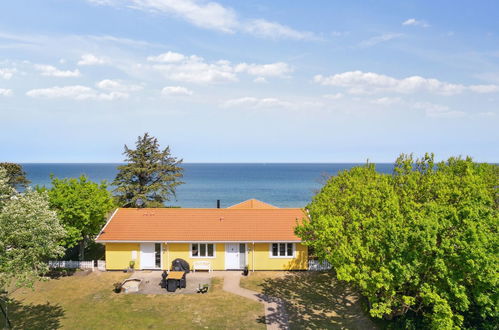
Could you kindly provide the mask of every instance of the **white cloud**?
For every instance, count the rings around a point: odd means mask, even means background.
[[[303,101],[305,102],[300,102],[298,105],[302,108],[307,108],[307,109],[311,107],[318,108],[322,108],[327,105],[322,102],[318,101]]]
[[[416,109],[420,109],[425,111],[426,116],[436,118],[457,118],[464,117],[468,114],[462,111],[453,111],[447,106],[435,104],[424,102],[418,102],[412,106]]]
[[[101,93],[92,88],[86,86],[78,85],[68,86],[60,87],[56,86],[51,88],[35,89],[29,90],[26,94],[27,96],[35,98],[46,98],[50,99],[63,98],[76,100],[80,101],[85,100],[102,100],[109,101],[128,98],[129,95],[125,93],[119,92]]]
[[[342,37],[347,35],[351,32],[345,31],[332,31],[331,34],[333,37]]]
[[[99,5],[103,5],[119,7],[126,6],[126,7],[149,12],[166,14],[178,17],[196,26],[207,29],[215,30],[227,33],[245,32],[257,36],[274,39],[280,38],[300,40],[311,40],[318,39],[313,33],[304,31],[299,31],[287,26],[275,22],[271,22],[263,19],[247,19],[241,20],[233,9],[222,5],[213,1],[209,2],[196,0],[129,0],[125,1],[121,0],[86,0],[92,3]]]
[[[344,95],[341,93],[336,93],[334,94],[326,94],[322,96],[324,98],[333,100],[337,100],[343,98]]]
[[[164,46],[163,44],[153,43],[148,41],[126,38],[118,37],[110,35],[89,35],[84,37],[97,42],[101,42],[105,45],[109,45],[110,43],[114,43],[123,46],[131,47],[135,48],[154,47],[163,48]]]
[[[268,83],[267,79],[264,77],[256,77],[253,81],[256,83]]]
[[[139,91],[143,89],[143,86],[139,85],[131,84],[125,84],[122,82],[118,80],[105,79],[105,80],[100,81],[95,85],[99,88],[107,91],[118,92],[134,92]]]
[[[482,112],[478,113],[478,116],[481,117],[495,117],[496,115],[496,113],[489,111],[487,112]]]
[[[231,99],[224,102],[221,106],[228,108],[238,107],[259,108],[291,108],[294,106],[293,103],[281,100],[277,98],[267,98],[245,97],[240,98]]]
[[[112,5],[117,1],[113,0],[87,0],[88,2],[93,3],[99,5]]]
[[[499,92],[499,85],[472,85],[468,88],[472,91],[478,93],[495,93]]]
[[[80,60],[76,63],[81,66],[101,65],[106,63],[106,61],[104,58],[98,57],[92,54],[86,54],[82,55]]]
[[[140,10],[171,14],[180,17],[190,23],[199,27],[231,33],[237,28],[238,23],[236,13],[231,9],[223,6],[215,2],[202,3],[194,0],[131,0],[130,7],[140,9]]]
[[[378,98],[371,101],[371,103],[384,106],[387,106],[400,103],[401,101],[401,99],[397,97],[380,97],[382,98]]]
[[[0,68],[0,77],[6,80],[8,80],[12,78],[14,74],[17,70],[14,68]]]
[[[0,88],[0,96],[11,96],[13,95],[13,91],[10,89],[8,89]]]
[[[153,66],[153,68],[164,75],[168,79],[178,81],[196,83],[212,83],[233,81],[237,81],[237,78],[232,67],[228,61],[220,61],[212,63],[208,63],[202,58],[195,56],[191,56],[181,63],[169,64],[158,64]]]
[[[149,61],[158,62],[171,63],[175,63],[183,61],[186,57],[182,54],[174,52],[168,51],[168,52],[155,56],[151,56],[147,57],[148,62]]]
[[[169,52],[154,56],[147,57],[148,61],[159,62],[158,64],[153,64],[152,68],[163,75],[168,79],[175,81],[194,83],[212,83],[238,81],[238,74],[243,73],[260,77],[285,77],[294,70],[287,63],[279,62],[266,64],[242,63],[234,65],[230,61],[224,60],[220,60],[212,62],[207,62],[204,58],[194,55],[189,56],[178,53]]]
[[[247,32],[254,35],[271,39],[284,39],[307,40],[319,40],[319,38],[310,32],[304,31],[300,31],[296,30],[284,25],[275,22],[271,22],[263,19],[256,19],[248,21],[244,26],[243,29]]]
[[[192,91],[184,87],[180,86],[166,86],[168,87],[164,87],[161,92],[163,96],[171,96],[188,95],[192,95],[193,93]]]
[[[408,19],[402,23],[402,25],[407,26],[416,26],[425,27],[425,28],[430,26],[428,23],[422,20],[418,20],[414,18],[410,18]]]
[[[375,36],[369,39],[362,41],[359,45],[362,47],[370,47],[376,45],[380,43],[385,42],[402,37],[404,35],[400,33],[387,33],[389,34],[384,34],[377,36]]]
[[[347,88],[349,93],[356,94],[367,94],[381,92],[406,93],[405,94],[420,92],[426,92],[447,95],[452,95],[461,93],[468,90],[469,91],[483,93],[490,93],[499,91],[499,86],[495,85],[474,85],[468,86],[443,82],[433,78],[426,78],[418,76],[412,76],[401,79],[394,78],[389,76],[370,72],[353,71],[328,76],[318,75],[314,77],[314,82],[324,85]]]
[[[35,69],[41,72],[41,75],[45,76],[60,77],[79,77],[81,72],[77,69],[72,71],[68,70],[60,70],[53,66],[49,65],[41,65],[37,64],[36,66],[35,64]]]
[[[289,73],[293,72],[293,70],[287,63],[281,62],[266,64],[261,65],[255,64],[242,63],[238,64],[234,67],[235,72],[245,72],[251,75],[260,76],[268,76],[266,77],[275,76],[273,77],[280,76],[284,76]]]

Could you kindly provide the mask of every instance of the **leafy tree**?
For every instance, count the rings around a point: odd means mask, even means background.
[[[124,155],[126,156],[126,164],[118,167],[119,171],[113,184],[116,188],[115,191],[118,202],[122,207],[164,207],[164,203],[170,200],[171,196],[175,197],[175,190],[178,185],[182,184],[181,180],[183,169],[179,166],[183,161],[171,156],[169,145],[161,151],[157,139],[146,133],[142,137],[138,137],[135,150],[129,148],[125,145]]]
[[[8,183],[11,187],[18,189],[19,188],[26,188],[31,182],[26,178],[26,174],[21,165],[14,163],[2,162],[4,163],[0,163],[0,168],[5,169],[7,173]]]
[[[296,231],[316,253],[320,258],[331,263],[339,279],[352,283],[369,301],[371,316],[389,319],[422,320],[422,326],[441,329],[449,329],[459,327],[488,327],[493,328],[498,326],[499,276],[499,241],[498,237],[499,219],[497,192],[499,184],[499,173],[496,165],[474,163],[471,159],[451,158],[446,162],[435,164],[433,155],[428,155],[416,161],[410,156],[402,155],[398,158],[392,175],[377,174],[374,164],[353,168],[330,178],[308,207],[310,217],[297,227]]]
[[[4,204],[16,193],[15,189],[11,186],[9,185],[9,181],[6,170],[1,168],[0,169],[0,210]]]
[[[79,245],[79,259],[84,261],[84,253],[86,245],[90,239],[97,235],[102,227],[106,223],[106,218],[110,211],[115,207],[113,198],[111,194],[107,189],[107,184],[103,182],[99,184],[91,181],[85,176],[81,176],[79,179],[73,178],[59,179],[52,176],[52,187],[48,192],[49,199],[51,208],[56,210],[59,217],[67,233],[63,241],[64,245],[69,248]]]
[[[4,169],[0,169],[0,290],[6,298],[7,290],[13,286],[31,286],[35,280],[48,271],[47,260],[58,257],[63,254],[63,248],[58,244],[65,234],[64,229],[60,223],[56,213],[49,209],[48,197],[46,193],[29,190],[22,194],[18,194],[8,183],[7,174]],[[2,312],[8,321],[7,312],[2,308]]]

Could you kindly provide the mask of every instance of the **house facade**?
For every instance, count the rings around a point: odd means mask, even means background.
[[[173,260],[179,258],[186,260],[191,265],[198,260],[208,262],[213,270],[228,270],[243,269],[247,266],[249,270],[307,270],[308,249],[294,233],[294,227],[307,216],[301,208],[280,208],[255,200],[249,200],[227,208],[200,209],[184,208],[157,208],[153,209],[143,208],[138,209],[122,208],[116,210],[99,234],[96,241],[105,245],[106,265],[107,270],[120,270],[127,269],[133,260],[136,269],[153,269],[169,270]]]

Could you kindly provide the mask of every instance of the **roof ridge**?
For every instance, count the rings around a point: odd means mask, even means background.
[[[252,198],[241,202],[227,207],[227,209],[232,209],[236,208],[243,209],[279,209],[277,206],[264,202],[254,198]]]

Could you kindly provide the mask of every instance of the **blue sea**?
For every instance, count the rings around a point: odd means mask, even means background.
[[[326,177],[334,175],[339,171],[363,164],[347,163],[334,163],[330,164],[318,163],[311,164],[257,163],[246,164],[238,163],[225,164],[201,163],[183,163],[184,175],[183,180],[185,184],[178,186],[176,199],[171,200],[167,205],[198,208],[207,208],[216,207],[217,199],[221,200],[221,206],[226,207],[253,198],[281,207],[304,207],[310,202],[312,197],[323,185]],[[59,178],[78,177],[83,174],[96,181],[106,180],[109,184],[115,179],[118,164],[89,163],[41,164],[22,164],[32,185],[50,186],[50,175],[52,174]],[[383,173],[392,173],[394,164],[377,164],[376,169]]]

